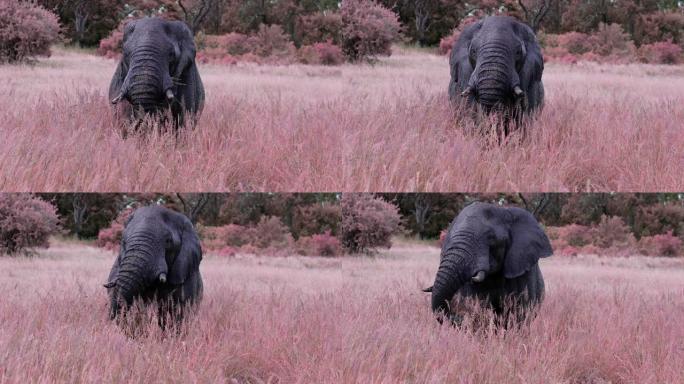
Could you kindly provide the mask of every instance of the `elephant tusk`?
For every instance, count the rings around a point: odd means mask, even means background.
[[[515,86],[514,89],[514,93],[516,97],[520,97],[523,96],[524,93],[520,87],[521,86]]]
[[[166,92],[166,97],[169,101],[173,100],[175,96],[174,95],[173,91],[170,89],[169,88]]]
[[[122,100],[124,96],[124,94],[125,93],[121,92],[115,98],[111,100],[111,104],[116,104]]]
[[[161,273],[159,276],[159,282],[163,284],[166,283],[167,279],[167,277],[165,273]]]
[[[113,288],[116,284],[115,280],[110,282],[106,282],[108,283],[103,284],[104,287],[110,289],[108,288]]]
[[[433,287],[432,286],[427,288],[422,289],[422,292],[426,292],[428,293],[433,291]]]
[[[471,91],[471,87],[469,85],[461,94],[462,97],[468,97],[466,96],[470,95]]]
[[[472,277],[472,281],[476,283],[480,283],[480,282],[484,281],[485,277],[485,272],[483,271],[478,271],[477,274]]]

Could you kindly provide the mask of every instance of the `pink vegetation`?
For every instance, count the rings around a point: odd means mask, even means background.
[[[187,330],[179,335],[162,335],[154,322],[141,325],[140,337],[129,338],[107,318],[105,289],[101,287],[115,255],[88,247],[55,245],[41,257],[29,259],[0,258],[0,291],[5,292],[0,304],[0,350],[13,352],[0,354],[0,375],[5,381],[88,382],[103,380],[123,382],[212,382],[258,383],[403,382],[431,383],[450,382],[479,383],[521,382],[542,383],[684,383],[683,359],[684,277],[680,260],[599,260],[592,258],[549,258],[542,265],[547,291],[545,302],[530,327],[495,333],[491,327],[458,329],[438,324],[429,310],[429,295],[419,291],[431,283],[438,263],[438,249],[414,246],[384,252],[372,259],[280,258],[231,259],[207,256],[201,266],[205,287],[205,298]]]

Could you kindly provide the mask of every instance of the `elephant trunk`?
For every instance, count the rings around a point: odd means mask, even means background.
[[[514,72],[510,60],[511,54],[505,44],[496,41],[492,41],[483,46],[478,56],[477,65],[475,87],[477,91],[477,98],[479,103],[486,107],[492,107],[497,104],[502,104],[508,99],[513,90],[511,76],[511,72]]]
[[[158,48],[153,46],[140,46],[132,56],[131,63],[124,85],[125,96],[134,106],[142,108],[145,111],[153,111],[164,105],[167,100],[169,101],[174,98],[173,87],[173,83],[169,73],[168,63],[162,60],[163,55],[160,53]]]
[[[439,315],[449,315],[449,303],[458,290],[471,279],[479,278],[479,274],[474,273],[475,265],[476,259],[473,244],[474,237],[470,234],[462,233],[456,235],[449,240],[451,244],[448,248],[444,250],[432,289],[432,299],[431,304],[433,312]]]
[[[146,288],[153,284],[156,280],[166,282],[166,276],[167,270],[157,268],[149,261],[158,259],[153,245],[149,243],[149,237],[142,236],[129,242],[122,258],[118,273],[115,279],[116,282],[112,290],[111,301],[110,317],[114,319],[123,308],[127,308],[131,306],[135,298],[142,294]]]

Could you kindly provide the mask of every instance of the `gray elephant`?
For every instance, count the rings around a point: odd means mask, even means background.
[[[450,305],[455,295],[461,299],[471,299],[493,310],[499,320],[507,324],[511,314],[515,314],[517,319],[526,314],[527,310],[542,301],[544,293],[544,280],[537,261],[541,258],[551,256],[553,252],[549,240],[538,222],[528,211],[515,207],[503,207],[485,203],[476,202],[464,208],[450,225],[442,246],[440,263],[433,286],[423,291],[432,293],[431,305],[440,322],[445,317],[458,325],[462,317],[457,313],[452,313]]]
[[[160,206],[148,206],[136,209],[126,222],[121,241],[120,252],[113,265],[106,285],[110,299],[110,318],[115,319],[123,309],[127,309],[137,300],[141,300],[146,305],[154,303],[158,306],[160,325],[168,318],[182,319],[185,306],[199,303],[203,293],[203,284],[199,268],[202,256],[199,238],[192,224],[186,216]]]
[[[166,20],[157,18],[145,18],[130,22],[124,27],[123,44],[123,55],[113,76],[109,90],[109,96],[112,104],[120,104],[120,111],[131,119],[139,119],[147,114],[161,115],[170,111],[175,127],[182,126],[188,113],[195,120],[202,111],[205,96],[204,89],[195,61],[196,50],[192,33],[183,22]]]
[[[451,101],[464,96],[470,104],[479,104],[486,113],[493,110],[505,110],[518,119],[523,114],[518,112],[528,113],[543,107],[544,89],[542,82],[542,75],[544,67],[542,52],[534,33],[528,26],[508,16],[489,16],[465,28],[453,46],[450,58],[451,77],[449,87],[449,94]]]

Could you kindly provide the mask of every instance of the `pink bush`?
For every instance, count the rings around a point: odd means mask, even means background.
[[[95,244],[99,247],[118,252],[120,245],[126,221],[134,211],[136,209],[128,208],[119,213],[116,219],[111,223],[110,227],[101,229],[98,234],[98,238]]]
[[[343,63],[345,58],[341,48],[329,42],[324,42],[322,43],[315,43],[310,46],[302,46],[298,51],[298,58],[301,63],[317,65],[339,65]]]
[[[618,217],[610,217],[602,216],[600,223],[594,226],[586,226],[574,224],[560,227],[548,227],[547,232],[552,244],[555,253],[562,255],[574,256],[578,254],[595,254],[617,256],[625,256],[635,253],[634,250],[636,242],[628,226]]]
[[[328,232],[333,235],[337,234],[341,218],[341,207],[337,204],[312,204],[310,205],[297,207],[293,215],[292,222],[292,228],[293,234],[297,237],[314,235]]]
[[[675,44],[670,41],[663,41],[650,44],[645,44],[640,47],[637,52],[639,61],[646,63],[661,64],[680,64],[682,61],[682,49],[679,45]]]
[[[263,216],[259,222],[253,226],[242,226],[234,224],[230,224],[225,226],[215,227],[204,226],[199,228],[199,233],[202,243],[203,249],[216,252],[221,255],[233,255],[237,252],[260,254],[264,253],[289,252],[293,247],[294,242],[288,229],[279,218],[271,216]]]
[[[640,239],[637,246],[642,254],[652,256],[658,256],[679,257],[684,256],[683,240],[673,235],[671,230],[666,233],[652,236],[645,236]]]
[[[278,25],[267,26],[263,24],[259,27],[259,31],[252,35],[248,35],[237,33],[230,33],[223,35],[203,35],[198,40],[198,61],[232,65],[240,61],[261,63],[265,62],[273,64],[287,64],[295,61],[296,50],[288,35],[284,33],[282,27]]]
[[[636,49],[628,34],[624,32],[619,24],[612,24],[608,25],[600,23],[597,31],[590,35],[577,32],[573,32],[557,35],[540,33],[539,40],[543,49],[545,60],[567,63],[575,63],[579,61],[592,61],[608,63],[626,63],[634,61],[636,57]]]
[[[558,45],[566,50],[569,54],[576,55],[581,55],[588,52],[592,50],[591,36],[583,33],[577,32],[569,32],[564,34],[558,35]]]
[[[239,60],[240,56],[250,53],[254,48],[249,40],[249,36],[238,33],[230,33],[223,35],[201,35],[198,39],[198,47],[197,60],[202,63],[213,63],[227,65],[235,65]]]
[[[318,12],[311,14],[301,16],[297,19],[296,28],[297,42],[303,46],[312,45],[316,43],[331,42],[338,45],[341,41],[341,31],[343,26],[341,14],[334,12],[327,11],[325,12]]]
[[[334,257],[342,254],[342,247],[338,238],[332,235],[331,235],[329,231],[323,234],[316,234],[312,236],[303,236],[298,239],[296,243],[296,250],[298,254],[308,256],[323,256]]]
[[[0,4],[0,63],[9,62],[30,62],[37,56],[50,56],[50,46],[59,39],[60,27],[57,15],[32,2],[13,0],[2,0]]]
[[[200,227],[199,232],[202,242],[202,248],[209,250],[221,250],[227,247],[238,248],[242,246],[253,242],[255,234],[253,228],[232,224],[218,227]]]
[[[340,14],[343,22],[342,35],[342,48],[347,57],[352,61],[367,60],[372,60],[379,55],[391,56],[391,44],[400,39],[401,25],[396,14],[375,1],[371,0],[342,0],[340,7]]]
[[[610,217],[603,215],[599,223],[592,229],[593,239],[592,243],[601,248],[607,248],[616,247],[620,248],[634,246],[635,240],[630,229],[621,218],[616,216]]]
[[[476,17],[467,17],[460,22],[457,28],[452,31],[452,33],[442,38],[440,41],[438,49],[439,54],[444,55],[450,55],[451,51],[461,32],[469,25],[474,23],[479,19]]]
[[[104,56],[108,58],[117,58],[121,56],[122,52],[123,37],[125,25],[131,20],[127,19],[119,24],[116,29],[112,30],[108,37],[101,40],[98,47],[97,52],[99,55]]]
[[[268,248],[270,247],[280,249],[291,248],[293,242],[292,237],[287,226],[285,226],[279,218],[274,216],[262,216],[260,220],[254,228],[255,232],[254,239],[252,244],[259,248]]]
[[[391,237],[401,231],[401,217],[396,206],[382,199],[371,194],[343,194],[340,202],[342,213],[340,236],[343,246],[352,253],[369,252],[378,247],[391,248]]]
[[[592,232],[590,227],[576,224],[570,224],[570,225],[559,227],[548,227],[547,232],[550,239],[557,242],[561,246],[565,245],[575,247],[581,247],[590,244],[592,241]]]
[[[261,24],[257,33],[249,37],[248,44],[253,47],[252,53],[260,57],[268,59],[270,62],[281,63],[287,63],[292,61],[295,56],[296,50],[288,35],[283,30],[281,26],[277,25],[268,25]]]
[[[56,209],[53,205],[30,194],[0,194],[0,254],[14,254],[33,247],[49,247],[48,239],[52,235],[58,233],[60,227]]]

